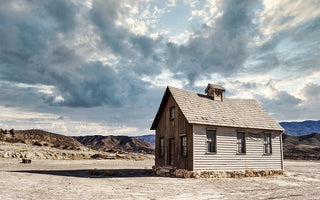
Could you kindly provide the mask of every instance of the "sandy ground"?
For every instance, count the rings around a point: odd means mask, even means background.
[[[135,161],[121,160],[40,160],[32,162],[32,164],[20,164],[18,160],[0,160],[0,200],[9,199],[73,199],[77,200],[86,199],[192,199],[320,199],[320,161],[293,161],[285,160],[285,166],[287,172],[285,176],[256,178],[193,179],[187,179],[156,177],[150,173],[154,160]],[[92,175],[88,172],[96,167],[101,175]]]

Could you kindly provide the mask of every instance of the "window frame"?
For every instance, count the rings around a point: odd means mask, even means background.
[[[165,150],[164,146],[165,148],[164,141],[164,137],[163,136],[159,138],[159,152],[158,156],[160,157],[164,156],[165,152],[164,148]]]
[[[180,138],[181,142],[180,144],[181,152],[181,156],[186,157],[188,156],[188,140],[187,135],[181,135]],[[185,144],[184,141],[184,137],[185,139]]]
[[[263,136],[263,155],[272,155],[272,133],[264,133]],[[265,151],[266,149],[266,145],[270,146],[269,147],[269,151],[271,152],[267,152]],[[269,139],[267,142],[265,139],[267,135]]]
[[[206,140],[205,142],[206,146],[205,144],[206,150],[206,154],[217,154],[217,137],[216,130],[208,129],[206,131]],[[213,133],[213,137],[214,141],[209,141],[208,138],[209,140],[208,133],[211,132]],[[214,145],[213,151],[208,151],[208,146],[210,142],[210,147],[212,142]]]
[[[171,106],[173,107],[170,107],[169,112],[169,118],[170,120],[174,120],[175,116],[175,106]]]
[[[236,155],[245,155],[246,153],[247,148],[246,145],[246,132],[242,131],[238,131],[236,135],[236,141],[237,139],[236,146]],[[239,143],[238,138],[238,134],[243,134],[243,141],[242,141]],[[239,144],[242,146],[243,145],[243,147],[242,147],[241,148],[241,152],[237,151],[239,150]],[[242,151],[243,149],[243,153]]]

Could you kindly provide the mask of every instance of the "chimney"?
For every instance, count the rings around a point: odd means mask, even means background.
[[[205,90],[205,94],[206,92],[207,96],[210,96],[213,100],[218,101],[223,101],[223,93],[225,90],[221,85],[213,84],[211,84],[209,83]]]

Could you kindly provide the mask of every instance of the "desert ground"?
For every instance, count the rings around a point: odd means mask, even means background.
[[[0,159],[0,200],[15,199],[66,199],[70,200],[93,199],[320,199],[320,161],[297,161],[285,160],[286,175],[282,176],[272,177],[238,178],[204,179],[190,179],[159,177],[154,176],[151,172],[151,168],[154,162],[152,159],[140,161],[128,160],[35,160],[30,164],[20,164],[20,160],[12,159]]]

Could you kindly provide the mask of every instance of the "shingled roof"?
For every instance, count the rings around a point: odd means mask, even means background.
[[[229,127],[246,128],[284,131],[284,129],[263,109],[257,101],[253,99],[236,99],[224,98],[223,101],[216,101],[206,95],[196,93],[168,86],[164,95],[159,109],[151,127],[153,131],[157,126],[168,99],[171,94],[187,120],[191,124],[198,124]]]

